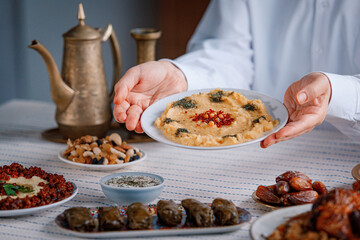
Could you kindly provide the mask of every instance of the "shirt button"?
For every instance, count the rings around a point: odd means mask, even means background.
[[[324,8],[328,8],[329,6],[329,2],[327,1],[323,1],[321,4],[322,7]]]

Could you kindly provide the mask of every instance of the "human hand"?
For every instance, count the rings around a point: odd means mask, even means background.
[[[153,103],[158,100],[167,96],[187,90],[187,82],[181,70],[168,61],[152,61],[135,66],[128,70],[115,86],[114,108],[113,113],[115,120],[119,122],[126,123],[126,128],[129,130],[134,130],[139,133],[143,132],[140,122],[140,118],[143,111]]]
[[[288,123],[276,133],[273,134],[264,139],[261,143],[261,148],[266,148],[272,145],[272,144],[291,139],[311,131],[316,126],[321,124],[325,120],[329,102],[331,98],[331,85],[329,80],[326,75],[318,72],[314,72],[305,76],[298,81],[290,85],[284,96],[284,104],[288,111],[289,115]]]

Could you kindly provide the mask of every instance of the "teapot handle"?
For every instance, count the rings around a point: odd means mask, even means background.
[[[117,37],[113,28],[111,24],[109,24],[105,30],[102,37],[102,42],[103,42],[107,41],[110,37],[110,43],[112,52],[113,60],[113,80],[111,89],[110,94],[110,99],[113,99],[115,94],[114,89],[115,84],[118,82],[121,76],[122,68],[122,59],[120,47]]]

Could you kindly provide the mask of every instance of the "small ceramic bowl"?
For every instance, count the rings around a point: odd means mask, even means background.
[[[160,176],[155,174],[143,172],[124,172],[120,173],[115,173],[101,178],[100,183],[103,192],[108,199],[113,202],[119,205],[129,205],[135,202],[140,202],[144,204],[148,203],[156,199],[160,194],[164,186],[164,179]],[[148,176],[156,179],[160,181],[159,185],[148,187],[130,187],[132,188],[125,187],[121,187],[111,186],[104,183],[112,178],[117,177],[121,177],[123,176]]]

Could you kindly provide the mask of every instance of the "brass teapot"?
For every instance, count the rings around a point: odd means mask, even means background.
[[[51,96],[56,105],[56,113],[55,117],[60,132],[64,138],[69,138],[74,139],[88,134],[100,137],[105,136],[109,128],[112,119],[111,108],[111,103],[114,93],[114,86],[120,78],[122,64],[120,47],[112,25],[108,25],[104,32],[84,24],[85,15],[82,4],[80,2],[78,12],[78,16],[79,24],[67,32],[63,34],[64,41],[63,62],[61,76],[53,58],[46,48],[35,39],[29,47],[38,51],[45,61],[49,73]],[[101,43],[108,39],[110,39],[114,67],[113,80],[111,93],[108,93],[101,48]]]

